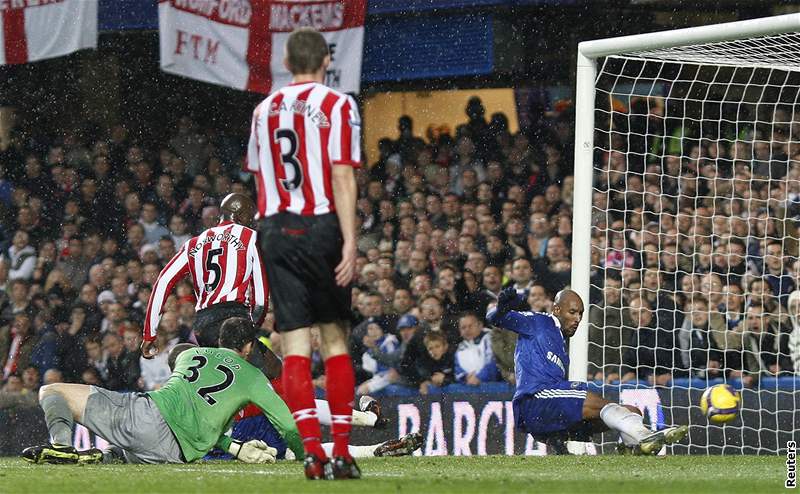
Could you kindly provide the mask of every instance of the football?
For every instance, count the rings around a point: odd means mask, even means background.
[[[719,424],[726,423],[734,419],[738,412],[741,399],[740,393],[731,386],[727,384],[718,384],[706,389],[702,395],[700,403],[700,407],[703,413],[711,422]]]

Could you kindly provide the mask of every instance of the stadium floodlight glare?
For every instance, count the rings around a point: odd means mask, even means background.
[[[800,201],[800,163],[792,161],[800,150],[800,56],[800,13],[758,19],[583,42],[579,44],[577,60],[572,286],[587,303],[587,312],[570,345],[570,380],[584,380],[593,369],[605,369],[606,347],[604,342],[590,341],[589,312],[605,305],[608,262],[618,263],[622,274],[623,312],[631,299],[649,291],[653,317],[691,318],[690,303],[670,282],[704,272],[700,263],[720,253],[708,252],[708,245],[734,257],[731,239],[751,240],[747,253],[778,241],[784,248],[790,221],[799,211],[791,212],[792,201]],[[744,396],[739,433],[723,435],[725,443],[707,446],[702,452],[774,453],[784,448],[793,431],[789,425],[800,419],[798,412],[778,412],[763,393]],[[692,426],[719,427],[700,421],[694,391],[665,413],[686,419]],[[659,276],[656,287],[641,286],[640,258],[648,257],[642,242],[649,243]],[[694,365],[686,351],[688,329],[676,326],[674,335],[678,346],[675,368]],[[715,303],[726,296],[722,288],[704,290],[697,277],[691,296],[714,299],[706,310],[709,316],[718,311]],[[764,307],[775,320],[788,321],[787,306],[776,298]],[[798,376],[788,387],[770,383],[772,398],[797,391]],[[765,269],[765,261],[757,256],[742,256],[752,269]],[[676,265],[665,270],[663,258],[672,255]],[[692,368],[693,375],[704,378],[701,368]],[[708,435],[693,428],[692,437]],[[662,301],[679,299],[672,308]],[[623,334],[620,355],[626,350]]]

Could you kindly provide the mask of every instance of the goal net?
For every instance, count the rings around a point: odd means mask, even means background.
[[[576,156],[576,180],[591,186],[591,203],[575,213],[576,245],[591,245],[591,249],[575,249],[573,283],[589,300],[585,338],[572,343],[573,379],[583,372],[606,394],[642,408],[653,428],[669,423],[690,425],[689,441],[673,448],[675,453],[774,454],[785,449],[800,425],[800,377],[800,336],[797,233],[800,222],[800,17],[792,15],[665,33],[658,38],[628,37],[599,56],[585,58],[592,64],[591,98],[582,95],[579,81]],[[701,393],[710,385],[724,382],[742,391],[741,414],[725,426],[711,424],[699,410]],[[606,433],[601,447],[611,448],[617,439]],[[594,124],[582,132],[581,113]],[[593,103],[590,113],[580,108]]]

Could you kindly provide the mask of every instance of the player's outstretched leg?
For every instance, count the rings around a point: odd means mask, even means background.
[[[69,384],[58,383],[44,386],[39,391],[39,401],[44,413],[51,441],[49,444],[26,448],[22,453],[22,458],[32,463],[77,464],[102,462],[103,455],[101,451],[97,449],[78,451],[71,445],[72,432],[75,420],[83,415],[90,387],[85,385]]]
[[[622,439],[627,447],[635,448],[640,453],[648,455],[657,454],[664,444],[671,444],[680,440],[688,433],[688,426],[672,427],[655,432],[648,429],[642,424],[642,417],[638,409],[610,402],[597,394],[589,392],[584,402],[583,419],[592,420],[599,418],[610,428],[619,432]]]
[[[423,437],[421,433],[415,432],[406,435],[400,438],[390,440],[383,443],[376,448],[373,453],[375,457],[394,456],[405,456],[410,455],[422,446],[423,442]]]
[[[672,426],[650,434],[639,442],[638,449],[642,454],[657,454],[663,445],[669,445],[677,442],[684,438],[688,433],[688,426],[683,425],[681,426]]]

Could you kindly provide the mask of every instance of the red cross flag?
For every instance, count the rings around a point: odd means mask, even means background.
[[[358,92],[360,83],[366,0],[159,0],[159,20],[161,69],[166,72],[219,85],[266,94],[289,83],[292,77],[283,66],[285,42],[292,30],[301,27],[312,27],[322,32],[331,47],[332,63],[328,70],[326,85],[341,92]]]
[[[0,0],[0,65],[25,63],[62,56],[86,48],[96,48],[98,33],[98,0]]]

